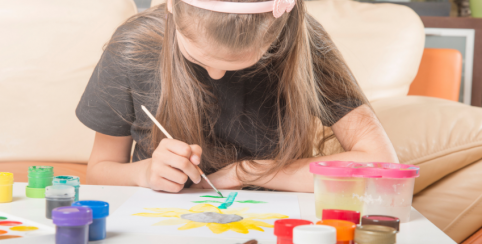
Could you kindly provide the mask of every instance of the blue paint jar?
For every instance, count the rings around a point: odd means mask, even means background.
[[[54,178],[53,176],[52,184],[55,185],[69,185],[74,187],[75,189],[75,201],[79,201],[79,195],[80,181],[79,177],[75,176],[55,176]]]
[[[93,221],[91,225],[90,223],[89,230],[89,241],[94,241],[101,240],[105,239],[106,235],[106,218],[109,214],[109,204],[103,201],[87,200],[82,201],[73,202],[72,206],[82,206],[91,208],[93,212]]]
[[[52,218],[53,222],[56,226],[55,243],[58,244],[88,244],[88,236],[89,226],[92,222],[92,211],[89,207],[69,206],[65,207],[61,207],[55,208],[52,212]]]

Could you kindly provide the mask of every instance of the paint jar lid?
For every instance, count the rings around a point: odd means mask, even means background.
[[[353,222],[349,221],[341,220],[336,220],[330,219],[332,220],[325,220],[319,221],[315,224],[320,225],[333,226],[336,230],[336,237],[337,241],[350,241],[354,239],[354,233],[356,226]]]
[[[91,208],[93,213],[93,219],[104,218],[108,216],[109,214],[109,205],[108,203],[103,201],[89,200],[84,200],[82,201],[78,201],[73,203],[72,206],[82,206]]]
[[[323,209],[322,212],[322,220],[333,219],[343,220],[352,222],[356,224],[360,224],[360,212],[356,211],[349,210],[329,209]]]
[[[394,228],[397,232],[399,232],[400,224],[400,219],[396,217],[383,215],[367,215],[362,217],[362,225],[380,225]]]
[[[27,186],[26,189],[26,196],[30,198],[45,198],[45,188],[32,188]]]
[[[311,173],[328,177],[345,177],[368,178],[394,178],[398,179],[403,178],[415,178],[419,176],[419,167],[414,165],[409,165],[390,163],[382,163],[378,162],[366,163],[361,163],[342,161],[323,161],[317,162],[310,163],[310,171]]]
[[[54,224],[60,226],[81,226],[91,224],[93,218],[92,211],[89,207],[77,206],[67,206],[63,207],[59,207],[52,210],[52,219]]]
[[[0,185],[6,185],[13,184],[14,180],[13,173],[7,172],[0,172]]]
[[[298,226],[293,229],[293,244],[334,244],[337,242],[336,237],[336,230],[334,227],[321,225],[301,225],[303,226]]]
[[[63,184],[70,185],[75,187],[80,185],[80,181],[79,177],[75,176],[55,176],[53,179],[52,183],[55,185]]]
[[[385,226],[377,225],[363,225],[361,226],[357,226],[355,230],[355,235],[354,242],[360,244],[396,244],[396,235],[397,231],[393,228]]]
[[[28,177],[31,178],[39,178],[52,177],[53,175],[53,167],[51,166],[30,166],[28,169]]]
[[[313,225],[313,222],[307,220],[297,219],[279,219],[281,220],[276,220],[274,223],[274,234],[279,237],[287,237],[292,238],[293,234],[293,228],[297,226],[304,225]]]
[[[67,185],[54,185],[50,186],[47,186],[45,189],[45,197],[48,198],[70,198],[75,197],[75,189],[73,186]]]

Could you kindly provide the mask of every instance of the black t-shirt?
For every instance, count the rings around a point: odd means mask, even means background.
[[[112,53],[105,51],[95,69],[77,108],[76,114],[80,121],[93,130],[100,133],[113,136],[131,136],[137,142],[133,156],[133,162],[152,157],[148,151],[149,135],[152,123],[142,110],[140,105],[145,105],[154,114],[157,110],[157,106],[159,98],[156,82],[151,82],[156,75],[156,70],[139,73],[129,71],[117,63]],[[214,80],[209,77],[206,70],[194,64],[198,80],[211,87],[218,102],[218,119],[214,127],[216,137],[221,138],[226,143],[236,148],[237,153],[236,157],[240,160],[244,158],[262,158],[274,150],[277,141],[276,100],[271,94],[277,82],[266,74],[246,75],[251,70],[229,71],[219,80]],[[331,103],[328,108],[335,117],[335,122],[361,104],[353,102],[353,98],[347,98],[347,102],[339,100],[335,103]],[[332,126],[326,120],[320,118],[324,126]]]

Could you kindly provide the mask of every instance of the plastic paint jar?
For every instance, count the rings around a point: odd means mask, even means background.
[[[303,226],[298,226],[293,229],[293,244],[336,244],[336,229],[330,226],[316,225],[301,225]]]
[[[305,225],[313,225],[313,222],[307,220],[297,219],[279,219],[281,220],[276,220],[274,224],[274,233],[277,237],[277,244],[292,244],[293,234],[293,230],[296,226]]]
[[[12,201],[13,189],[13,184],[14,180],[13,173],[5,172],[0,172],[0,203],[5,203],[10,202]]]
[[[363,215],[381,215],[394,216],[400,219],[400,222],[404,223],[409,221],[414,188],[415,178],[419,176],[419,167],[410,165],[383,163],[376,163],[379,170],[379,177],[366,177],[367,185],[365,203],[363,210]]]
[[[79,201],[79,193],[80,181],[79,177],[75,176],[55,176],[52,181],[53,185],[69,185],[74,187],[75,189],[75,201]]]
[[[93,223],[89,227],[89,241],[95,241],[105,239],[106,235],[106,218],[109,214],[109,205],[107,202],[101,201],[87,200],[82,201],[78,201],[72,204],[72,206],[83,206],[91,208],[93,213]]]
[[[354,238],[355,244],[396,244],[396,233],[397,233],[395,229],[390,227],[377,225],[366,225],[364,226],[357,226],[355,230],[355,236]]]
[[[52,185],[53,171],[53,166],[30,166],[28,170],[28,185],[26,188],[26,196],[30,198],[45,198],[45,187]]]
[[[52,218],[53,222],[56,226],[56,244],[88,244],[88,225],[92,223],[92,210],[87,207],[78,207],[68,206],[66,207],[61,207],[57,208],[52,211]]]
[[[353,244],[354,234],[354,233],[356,226],[353,222],[349,221],[339,220],[321,220],[323,221],[319,221],[315,224],[320,225],[331,226],[335,228],[336,230],[336,234],[337,244]]]
[[[349,210],[361,212],[363,207],[363,203],[361,199],[365,192],[365,179],[352,176],[355,175],[357,163],[352,162],[333,161],[329,162],[315,162],[310,164],[310,172],[314,174],[314,191],[315,197],[316,217],[322,220],[322,209],[336,209]]]
[[[343,220],[352,222],[356,224],[360,224],[360,212],[348,210],[330,209],[323,209],[322,214],[322,220],[334,219],[337,220]]]
[[[390,216],[378,215],[367,215],[362,217],[362,225],[380,225],[394,228],[397,232],[399,232],[400,224],[400,219],[395,217]]]
[[[46,218],[51,219],[52,217],[52,210],[58,207],[69,206],[74,202],[75,195],[75,191],[74,187],[66,185],[54,185],[52,186],[47,186],[45,190],[46,206]]]

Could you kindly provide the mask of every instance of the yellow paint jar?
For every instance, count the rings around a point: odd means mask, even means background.
[[[14,180],[13,173],[5,172],[0,172],[0,203],[5,203],[10,202],[12,201],[13,189],[13,184]]]

